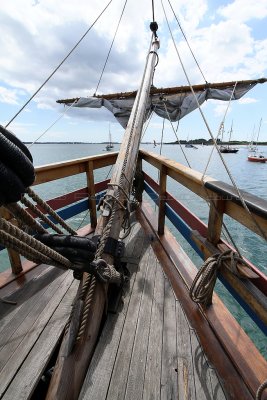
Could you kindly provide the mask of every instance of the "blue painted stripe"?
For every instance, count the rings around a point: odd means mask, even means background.
[[[267,334],[267,326],[254,312],[250,307],[239,295],[231,286],[221,275],[222,274],[218,274],[218,277],[225,287],[234,298],[256,324],[262,331],[266,336]]]

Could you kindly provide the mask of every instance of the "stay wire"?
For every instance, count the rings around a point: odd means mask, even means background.
[[[175,12],[170,1],[171,0],[168,0],[168,2],[171,8],[178,25],[185,40],[191,53],[192,57],[193,57],[196,64],[206,84],[208,84],[208,83],[200,66],[196,58],[192,49],[186,36]]]
[[[102,71],[100,75],[100,77],[95,90],[94,96],[96,96],[97,92],[98,89],[101,81],[107,64],[112,48],[118,31],[121,21],[123,15],[125,10],[126,6],[128,0],[125,0],[125,1],[120,17],[114,34],[109,50],[103,67]]]
[[[52,123],[49,127],[28,146],[28,148],[32,147],[35,143],[49,131],[60,119],[62,119],[73,106],[76,102],[75,100],[71,105],[67,107],[63,113]]]
[[[234,187],[242,204],[243,208],[244,208],[256,227],[259,235],[263,237],[266,241],[267,239],[265,233],[253,215],[250,211],[240,191],[236,184],[234,179],[224,159],[221,154],[218,146],[204,114],[200,106],[198,99],[190,81],[187,73],[176,45],[166,14],[164,6],[162,0],[161,1],[162,7],[164,12],[166,21],[173,43],[179,60],[186,78],[189,86],[194,97],[200,113],[208,131],[213,141],[214,145],[223,164]]]
[[[7,128],[11,123],[23,110],[39,92],[52,77],[58,70],[78,46],[85,37],[100,18],[112,2],[114,0],[110,0],[109,2],[98,16],[87,30],[80,39],[65,57],[44,82],[34,93],[28,100],[13,117],[6,125],[5,128]]]

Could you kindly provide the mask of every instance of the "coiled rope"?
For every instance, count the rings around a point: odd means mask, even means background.
[[[259,387],[256,394],[256,400],[260,400],[262,399],[262,395],[265,390],[266,388],[267,390],[267,380],[265,380]]]
[[[235,252],[229,249],[222,253],[215,254],[207,259],[199,270],[191,285],[189,293],[192,300],[197,303],[201,304],[206,307],[212,304],[212,297],[214,288],[219,270],[222,266],[224,262],[229,262],[229,268],[234,275],[241,276],[239,272],[237,267],[237,263],[241,263],[247,267],[250,268],[248,264]]]

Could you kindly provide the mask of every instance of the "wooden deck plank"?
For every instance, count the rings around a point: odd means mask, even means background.
[[[178,397],[177,357],[176,329],[176,302],[168,279],[165,279],[164,319],[163,332],[162,366],[161,381],[161,400],[177,399]]]
[[[195,334],[195,333],[192,329],[190,332],[191,347],[192,349],[193,368],[196,396],[197,400],[213,399],[213,393],[209,368],[209,365],[203,351]]]
[[[105,399],[108,389],[115,360],[127,312],[134,282],[137,268],[136,264],[132,264],[127,266],[131,273],[130,285],[124,296],[122,307],[118,314],[109,314],[99,341],[85,379],[79,398],[79,400],[86,399]]]
[[[19,327],[9,339],[6,344],[2,349],[0,353],[2,369],[0,375],[1,384],[0,395],[2,395],[10,383],[23,362],[25,358],[35,343],[57,306],[69,287],[73,279],[71,272],[61,275],[56,279],[47,287],[42,296],[40,302],[39,292],[34,297],[35,303],[31,310],[31,311],[21,323]]]
[[[23,289],[18,290],[10,296],[5,299],[13,301],[17,303],[16,305],[11,305],[4,303],[0,303],[1,326],[0,331],[0,349],[6,341],[8,337],[14,333],[21,323],[21,322],[28,314],[35,303],[35,301],[32,301],[33,297],[38,298],[46,289],[50,284],[57,276],[62,275],[63,271],[61,271],[53,267],[49,267],[39,271],[38,275],[34,277],[32,281],[28,282]],[[2,334],[4,331],[4,335]]]
[[[124,396],[127,383],[128,373],[135,336],[136,326],[137,323],[140,305],[144,289],[146,273],[147,272],[149,253],[149,249],[147,249],[141,259],[135,281],[132,295],[130,301],[124,327],[121,338],[120,343],[111,379],[108,393],[106,399],[113,400],[121,400]]]
[[[139,257],[135,257],[134,254],[140,257],[147,247],[146,241],[144,241],[143,232],[140,228],[140,224],[133,224],[130,234],[125,240],[125,251],[124,260],[135,260],[134,264],[127,263],[127,267],[131,276],[129,285],[124,294],[122,308],[118,315],[109,314],[89,368],[83,386],[79,399],[92,398],[99,399],[105,398],[107,393],[111,376],[116,358],[116,354],[120,343],[121,334],[123,329],[136,274],[138,261]]]
[[[143,393],[143,387],[145,375],[146,359],[148,346],[150,327],[151,315],[154,292],[154,287],[156,271],[156,262],[154,254],[150,246],[149,251],[148,266],[142,298],[140,306],[136,329],[135,336],[127,382],[125,396],[125,400],[141,400]]]
[[[189,325],[184,313],[179,302],[176,300],[176,309],[177,331],[177,361],[178,365],[177,369],[178,375],[178,387],[179,399],[186,399],[197,400],[198,398],[196,394],[194,378],[193,365],[192,355],[191,338]]]
[[[69,316],[72,303],[77,291],[78,281],[71,280],[71,276],[66,278],[65,287],[67,287],[69,282],[72,284],[70,285],[55,311],[42,332],[38,340],[33,347],[4,395],[3,400],[25,400],[31,397],[40,377],[41,377],[48,363],[52,353],[58,342]]]
[[[165,279],[161,267],[157,261],[155,283],[153,297],[153,303],[151,317],[149,337],[144,384],[143,391],[143,399],[152,400],[160,399],[161,366],[162,354],[163,319],[164,295],[164,291]]]

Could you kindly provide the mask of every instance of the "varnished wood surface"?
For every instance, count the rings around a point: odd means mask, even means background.
[[[79,400],[98,399],[120,400],[125,399],[131,400],[146,399],[213,399],[222,400],[226,399],[223,389],[213,367],[209,364],[196,335],[184,314],[179,302],[173,293],[170,283],[164,274],[150,244],[153,239],[150,235],[145,235],[139,224],[136,224],[126,246],[127,251],[125,258],[131,276],[131,280],[124,294],[124,299],[119,314],[109,314],[83,385]],[[136,257],[141,261],[137,264],[132,262]]]

